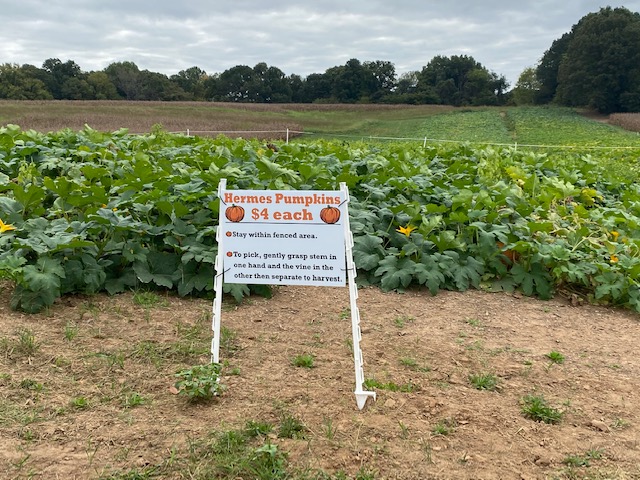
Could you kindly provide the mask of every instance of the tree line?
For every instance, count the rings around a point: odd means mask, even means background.
[[[259,63],[254,66],[238,65],[219,73],[209,74],[196,65],[171,76],[139,68],[131,61],[115,62],[100,71],[84,72],[73,60],[47,59],[41,67],[5,63],[0,66],[0,98],[22,100],[68,99],[73,100],[146,100],[175,101],[179,100],[268,103],[378,103],[441,104],[461,106],[556,103],[562,105],[591,108],[607,113],[618,111],[640,111],[640,14],[621,8],[607,7],[585,16],[567,33],[553,42],[535,67],[529,67],[522,72],[515,87],[510,92],[505,77],[491,71],[468,55],[437,56],[419,70],[397,75],[393,63],[386,61],[361,61],[354,58],[342,65],[329,68],[323,73],[313,73],[304,78],[297,74],[287,75],[277,67]]]
[[[313,73],[304,78],[297,74],[287,75],[277,67],[259,63],[254,66],[238,65],[218,74],[208,74],[196,65],[171,76],[139,68],[135,63],[128,61],[112,63],[101,71],[84,72],[74,60],[47,59],[42,66],[6,64],[0,65],[0,98],[20,100],[64,99],[69,100],[152,100],[168,101],[181,100],[267,103],[391,103],[471,105],[498,105],[504,103],[508,83],[504,77],[489,71],[472,57],[464,56],[437,56],[421,70],[397,76],[394,65],[387,61],[364,61],[352,58],[343,65],[330,68],[323,73]]]

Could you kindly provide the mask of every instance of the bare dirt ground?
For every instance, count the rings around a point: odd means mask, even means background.
[[[434,297],[425,292],[384,293],[376,289],[360,289],[365,378],[378,381],[377,398],[361,411],[355,405],[348,289],[279,287],[272,299],[252,298],[239,306],[225,302],[222,323],[227,335],[220,358],[228,362],[222,382],[227,390],[214,402],[194,405],[170,391],[176,371],[209,360],[211,302],[163,296],[151,305],[140,305],[130,293],[117,296],[66,297],[44,314],[25,315],[9,310],[9,289],[0,292],[0,473],[1,478],[151,478],[143,475],[115,476],[115,472],[136,472],[180,458],[192,440],[245,425],[248,420],[277,423],[285,411],[305,424],[304,438],[288,439],[270,433],[270,441],[287,454],[291,469],[319,469],[330,475],[341,470],[351,478],[364,471],[378,479],[640,479],[640,364],[637,353],[640,325],[636,313],[596,306],[573,306],[562,298],[545,302],[516,295],[479,292],[442,292]],[[548,424],[525,417],[522,410],[525,396],[543,398],[563,415],[558,424]],[[496,391],[476,390],[469,377],[489,373],[497,379]],[[314,368],[295,367],[291,359],[303,353],[314,355]],[[157,478],[195,478],[182,469],[167,470]],[[563,356],[564,363],[553,363],[548,356],[552,351]],[[392,385],[402,387],[399,392],[385,389]]]

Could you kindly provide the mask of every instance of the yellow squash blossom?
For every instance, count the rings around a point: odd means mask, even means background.
[[[616,255],[612,254],[610,257],[610,262],[612,263],[616,263],[620,260],[619,259]]]
[[[0,218],[0,233],[3,233],[8,231],[17,230],[15,229],[17,228],[10,224],[5,224]]]
[[[409,237],[412,231],[416,229],[416,227],[415,226],[407,225],[406,227],[402,227],[402,226],[395,230],[398,231],[398,232],[403,234],[408,237]]]
[[[619,236],[619,232],[615,231],[611,231],[610,233],[613,238],[614,243],[616,240],[617,242],[617,240]]]

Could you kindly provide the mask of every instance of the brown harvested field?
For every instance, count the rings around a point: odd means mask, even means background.
[[[10,101],[2,100],[0,104],[0,125],[11,123],[19,125],[22,129],[32,129],[45,132],[65,129],[80,130],[86,125],[101,131],[114,131],[125,127],[131,133],[147,133],[158,123],[164,130],[172,132],[187,132],[214,136],[219,133],[238,132],[228,136],[251,138],[285,138],[286,130],[342,133],[357,129],[358,125],[428,116],[452,110],[454,107],[430,105],[413,106],[409,105],[301,104],[244,104],[205,102],[154,102],[132,101]]]
[[[640,113],[615,113],[610,115],[608,123],[612,125],[615,125],[630,131],[640,132]]]

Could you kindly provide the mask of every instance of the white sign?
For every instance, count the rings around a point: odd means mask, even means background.
[[[341,191],[304,191],[226,190],[226,179],[222,179],[218,187],[220,202],[220,217],[216,237],[218,248],[215,264],[213,315],[212,328],[214,334],[211,347],[212,362],[219,362],[219,354],[222,308],[223,281],[229,283],[334,286],[349,287],[356,387],[354,392],[358,409],[364,408],[367,399],[376,397],[375,392],[364,390],[363,356],[360,347],[361,334],[359,310],[357,304],[356,268],[353,259],[353,238],[349,224],[347,204],[349,200],[346,184],[341,183]]]
[[[341,191],[289,191],[267,190],[224,190],[221,196],[220,219],[221,232],[219,249],[222,245],[224,282],[228,283],[323,286],[346,286],[346,276],[344,222],[348,220],[345,193]]]

